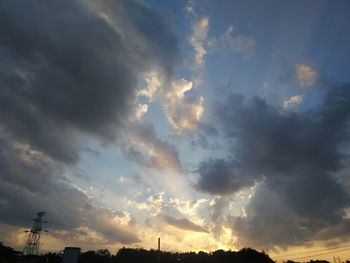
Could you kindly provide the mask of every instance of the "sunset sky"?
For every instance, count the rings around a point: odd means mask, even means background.
[[[46,210],[47,232],[42,235],[41,251],[60,251],[66,246],[79,246],[82,250],[108,248],[114,253],[121,246],[155,248],[159,236],[162,241],[162,249],[174,251],[212,251],[218,249],[238,249],[249,246],[277,256],[348,245],[350,232],[350,1],[259,1],[199,0],[195,1],[135,0],[78,0],[28,1],[0,1],[0,239],[6,244],[22,251],[27,235],[24,230],[30,228],[37,212]]]

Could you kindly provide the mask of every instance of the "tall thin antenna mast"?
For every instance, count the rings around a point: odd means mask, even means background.
[[[30,231],[26,231],[24,232],[29,232],[29,235],[24,248],[23,250],[23,254],[26,255],[37,255],[39,254],[40,236],[42,230],[43,232],[42,225],[44,223],[48,223],[45,221],[43,221],[43,217],[45,214],[44,210],[43,212],[38,212],[36,218],[33,219],[34,223]],[[43,230],[46,231],[47,233],[47,230]]]

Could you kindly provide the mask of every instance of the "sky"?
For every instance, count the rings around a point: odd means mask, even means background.
[[[265,251],[277,257],[311,250],[338,247],[348,243],[350,231],[350,133],[350,42],[349,25],[350,4],[346,1],[214,1],[204,0],[176,1],[102,0],[18,1],[0,1],[0,237],[5,244],[22,250],[35,213],[45,211],[47,233],[41,236],[41,251],[60,251],[66,246],[78,246],[84,250],[106,248],[115,251],[123,246],[132,247],[155,248],[160,236],[163,249],[173,251],[209,251],[250,247]],[[346,251],[336,255],[348,256]]]

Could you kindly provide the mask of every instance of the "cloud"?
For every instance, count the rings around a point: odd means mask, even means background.
[[[169,201],[169,205],[173,205],[181,214],[192,216],[196,215],[198,207],[202,204],[206,202],[208,200],[204,199],[187,200],[176,198],[171,198]]]
[[[204,98],[195,93],[193,86],[193,82],[182,79],[174,79],[168,84],[166,80],[157,72],[152,72],[145,75],[145,80],[147,83],[147,87],[139,92],[139,96],[143,96],[148,98],[151,103],[155,98],[159,99],[163,107],[164,112],[170,124],[178,131],[194,129],[198,127],[204,111]]]
[[[292,96],[287,100],[283,101],[283,107],[286,111],[290,106],[295,106],[301,104],[303,101],[303,96],[301,95],[294,95],[296,96]]]
[[[193,84],[192,82],[181,79],[172,82],[169,90],[165,95],[165,99],[166,103],[164,105],[167,117],[169,121],[175,129],[179,130],[186,129],[193,129],[197,127],[201,119],[204,109],[203,102],[204,104],[204,98],[200,96],[191,97],[188,93],[192,90]]]
[[[296,69],[297,78],[298,78],[300,85],[306,87],[310,87],[314,86],[315,83],[318,78],[318,74],[317,73],[311,66],[303,64],[297,64]]]
[[[185,218],[180,218],[178,219],[168,215],[163,215],[162,217],[164,221],[168,224],[180,229],[185,230],[187,230],[197,232],[201,232],[208,233],[208,230],[207,230],[201,226],[194,223]]]
[[[10,217],[2,216],[0,221],[8,225],[28,227],[28,223],[22,219],[34,216],[37,211],[46,211],[46,219],[51,223],[50,227],[53,233],[61,231],[69,231],[72,236],[80,237],[79,230],[82,226],[99,234],[109,244],[113,243],[132,244],[140,241],[136,233],[136,229],[130,225],[129,230],[125,230],[122,223],[122,219],[126,215],[123,213],[103,208],[97,208],[92,205],[92,200],[81,190],[69,184],[67,180],[61,176],[63,167],[41,153],[33,150],[27,146],[1,139],[0,144],[0,206],[3,213],[10,215],[15,215],[16,217]]]
[[[144,74],[144,80],[146,83],[146,87],[138,92],[138,97],[146,97],[151,102],[158,100],[161,104],[168,121],[176,131],[178,133],[185,131],[192,130],[198,127],[200,121],[204,111],[204,99],[194,88],[199,86],[201,82],[201,76],[194,77],[192,81],[181,78],[169,77],[169,75],[164,74],[160,68],[154,68]],[[195,65],[200,67],[204,66],[204,57],[207,52],[205,47],[208,37],[209,17],[203,17],[198,19],[193,7],[193,2],[189,1],[186,7],[187,13],[195,18],[192,22],[192,33],[188,40],[195,51]],[[202,71],[198,74],[201,75]]]
[[[204,58],[207,52],[206,49],[206,44],[208,36],[209,21],[209,17],[203,17],[197,20],[196,20],[192,26],[192,34],[189,38],[189,41],[193,48],[195,52],[195,64],[199,66],[203,66],[205,62]]]
[[[127,40],[128,51],[134,54],[133,61],[128,61],[137,63],[136,67],[140,66],[145,69],[144,73],[149,71],[150,67],[160,71],[169,78],[174,72],[175,66],[178,65],[180,59],[178,42],[173,30],[172,18],[170,14],[159,9],[153,8],[142,2],[138,1],[114,1],[108,0],[106,1],[89,1],[93,11],[102,18]]]
[[[124,133],[132,116],[140,119],[146,111],[146,105],[141,105],[135,112],[139,80],[147,71],[156,70],[166,78],[170,78],[180,58],[177,40],[172,31],[171,20],[169,16],[138,1],[42,1],[31,3],[14,0],[9,3],[0,3],[0,48],[1,52],[0,81],[0,203],[2,211],[26,217],[42,210],[46,210],[48,220],[57,223],[54,234],[60,237],[82,239],[83,232],[89,234],[89,244],[95,242],[126,244],[132,244],[140,241],[132,219],[126,224],[127,216],[108,209],[95,207],[92,199],[81,189],[73,185],[62,175],[67,167],[77,164],[81,152],[87,150],[82,144],[83,140],[95,138],[107,144],[112,143]],[[177,153],[172,146],[156,138],[151,138],[151,157],[148,161],[150,165],[160,167],[178,165]],[[0,217],[2,222],[8,225],[23,226],[23,221]]]
[[[218,51],[226,55],[230,53],[241,54],[248,58],[252,55],[255,49],[256,42],[254,38],[249,36],[244,36],[235,34],[235,30],[234,26],[230,25],[224,33],[218,37],[208,37],[209,23],[209,17],[207,16],[198,17],[197,13],[195,11],[193,2],[189,1],[186,6],[186,10],[188,14],[194,18],[192,22],[192,33],[188,39],[190,44],[193,48],[195,52],[195,58],[194,56],[195,65],[201,67],[205,66],[205,57],[210,50]],[[198,82],[201,83],[201,76],[198,76]]]
[[[179,171],[181,171],[182,167],[178,152],[175,147],[166,141],[162,139],[158,138],[155,130],[153,125],[145,122],[139,123],[134,123],[129,126],[129,133],[128,135],[131,140],[133,145],[125,146],[122,150],[125,157],[130,160],[138,163],[139,165],[158,170],[163,171],[163,170],[172,169]],[[135,148],[135,147],[143,149],[147,152],[147,156],[140,151]]]
[[[228,209],[229,211],[230,202],[229,198],[220,196],[216,196],[210,203],[210,210],[212,225],[211,232],[213,236],[216,240],[220,240],[223,233],[223,227],[225,223],[225,219],[224,215],[227,214]]]
[[[214,138],[218,137],[218,132],[215,127],[210,124],[205,122],[202,120],[199,124],[197,129],[196,129],[195,133],[191,134],[192,136],[191,141],[191,145],[192,149],[193,149],[199,146],[204,149],[208,149],[213,150],[221,147],[219,145],[217,142],[211,142],[210,138]]]
[[[249,205],[245,208],[246,216],[228,217],[228,221],[231,225],[234,232],[238,235],[240,244],[245,246],[248,245],[265,249],[270,249],[274,247],[279,247],[286,248],[289,246],[298,246],[317,241],[324,241],[340,239],[347,240],[349,220],[346,216],[344,209],[349,206],[349,197],[340,184],[325,175],[313,174],[308,179],[306,174],[297,176],[301,177],[287,183],[273,182],[270,180],[258,186],[256,191]],[[329,234],[335,229],[342,229],[337,233]],[[328,235],[322,235],[322,233],[328,233]],[[318,190],[313,189],[317,186]]]
[[[312,235],[308,227],[302,227],[298,221],[300,220],[296,214],[292,212],[289,208],[274,191],[271,191],[264,185],[259,187],[253,198],[253,199],[246,209],[247,216],[237,217],[229,216],[227,221],[231,222],[232,226],[236,235],[238,235],[240,244],[244,246],[248,244],[250,246],[268,249],[274,246],[279,246],[284,247],[287,245],[297,245],[310,240]]]
[[[138,120],[139,120],[147,113],[148,109],[148,105],[146,104],[139,104],[136,109],[134,116],[135,119]]]
[[[118,135],[134,105],[138,80],[139,76],[154,67],[169,75],[179,58],[176,38],[172,35],[164,16],[139,2],[131,1],[105,2],[98,7],[87,2],[73,1],[43,3],[21,3],[13,1],[9,4],[0,6],[2,29],[0,39],[0,46],[5,52],[7,66],[2,68],[0,75],[0,122],[2,130],[9,134],[56,159],[72,164],[78,160],[80,147],[79,140],[82,136],[95,136],[103,140],[114,141]],[[157,27],[156,34],[153,26]]]
[[[197,170],[199,176],[194,186],[197,190],[208,193],[213,194],[221,194],[223,195],[232,193],[237,191],[246,186],[250,186],[254,183],[254,179],[250,177],[245,177],[241,171],[239,163],[235,161],[228,161],[220,159],[210,159],[204,162],[201,162]]]
[[[210,42],[210,47],[216,49],[225,54],[232,53],[242,54],[246,57],[250,57],[253,53],[255,48],[256,43],[254,38],[252,37],[243,36],[239,35],[234,35],[235,28],[232,25],[228,27],[228,29],[220,37],[211,39]]]
[[[192,1],[188,1],[188,2],[185,8],[186,12],[190,15],[196,15],[196,13],[194,9],[194,2]]]
[[[195,187],[201,191],[219,195],[229,195],[247,187],[255,186],[255,190],[242,216],[232,215],[226,222],[238,236],[240,244],[266,249],[276,246],[285,247],[291,245],[301,245],[318,239],[335,238],[335,235],[320,235],[330,229],[342,228],[344,235],[348,234],[346,209],[350,206],[349,192],[339,175],[348,168],[349,159],[347,153],[349,140],[348,127],[350,116],[350,90],[348,84],[329,86],[320,108],[302,112],[287,112],[268,104],[260,98],[246,99],[240,95],[231,95],[223,105],[218,105],[216,112],[217,127],[223,129],[230,150],[226,159],[208,159],[199,164],[197,172],[198,177]]]

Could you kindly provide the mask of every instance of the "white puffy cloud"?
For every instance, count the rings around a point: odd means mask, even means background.
[[[147,84],[146,89],[140,91],[138,96],[145,96],[151,101],[158,98],[162,105],[166,116],[169,122],[176,130],[181,131],[179,130],[193,129],[197,127],[200,121],[204,111],[204,97],[190,94],[194,88],[194,82],[183,79],[176,79],[167,84],[164,78],[157,72],[152,72],[145,75],[145,80]]]
[[[306,87],[312,87],[315,83],[318,77],[318,75],[316,71],[310,66],[305,64],[297,64],[296,69],[296,71],[297,77],[301,86]]]
[[[192,129],[197,127],[200,120],[204,111],[204,98],[200,96],[200,97],[191,98],[191,97],[185,94],[193,88],[193,83],[184,79],[172,81],[170,90],[165,97],[166,102],[164,106],[166,111],[167,118],[174,128],[179,130],[184,129]]]
[[[303,102],[303,96],[301,95],[294,95],[296,96],[292,96],[288,99],[284,101],[283,102],[283,107],[286,111],[290,106],[295,106]]]

